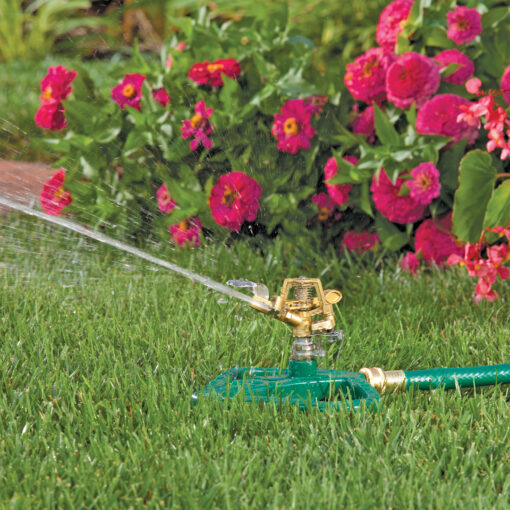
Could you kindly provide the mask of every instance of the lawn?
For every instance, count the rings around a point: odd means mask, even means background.
[[[502,386],[473,391],[410,392],[383,396],[384,407],[377,412],[303,412],[294,407],[246,405],[236,400],[229,406],[212,400],[191,404],[191,394],[227,368],[235,366],[287,366],[291,342],[288,328],[236,301],[225,303],[223,297],[173,274],[96,243],[22,217],[0,218],[0,385],[0,506],[18,508],[168,507],[179,508],[439,508],[508,508],[510,504],[510,387]],[[325,287],[339,288],[345,295],[336,312],[337,322],[347,333],[342,346],[331,349],[322,366],[357,371],[363,366],[408,369],[499,364],[510,359],[508,286],[499,302],[473,304],[473,283],[462,270],[430,270],[415,278],[395,270],[394,262],[368,254],[359,262],[343,257],[331,264],[329,254],[300,256],[277,243],[273,252],[263,257],[240,244],[233,248],[218,246],[178,252],[156,247],[151,251],[222,282],[241,277],[265,282],[275,294],[285,276],[321,276]]]

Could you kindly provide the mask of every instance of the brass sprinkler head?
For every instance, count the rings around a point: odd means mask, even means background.
[[[328,336],[330,343],[343,338],[343,332],[334,329],[335,323],[333,305],[337,303],[343,298],[340,291],[332,289],[323,290],[320,279],[316,278],[298,277],[300,278],[285,278],[279,295],[269,299],[269,293],[266,286],[243,280],[231,281],[227,282],[230,286],[251,288],[254,296],[251,306],[258,310],[271,315],[280,320],[293,326],[293,359],[311,359],[321,356],[325,356],[326,352],[314,338]]]

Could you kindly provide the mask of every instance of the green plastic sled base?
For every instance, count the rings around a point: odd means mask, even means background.
[[[324,369],[318,369],[316,360],[307,361],[290,360],[288,369],[250,367],[246,368],[233,368],[223,373],[210,382],[203,390],[192,395],[194,402],[203,397],[214,398],[221,400],[232,399],[239,395],[246,403],[258,402],[266,402],[285,403],[297,405],[302,409],[309,409],[314,407],[323,410],[358,409],[362,404],[369,408],[378,409],[380,397],[376,390],[370,385],[361,373]]]

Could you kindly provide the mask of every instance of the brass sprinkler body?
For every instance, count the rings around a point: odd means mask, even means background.
[[[278,319],[293,326],[293,335],[294,339],[292,356],[293,360],[309,360],[324,356],[326,352],[317,338],[329,337],[330,343],[343,338],[343,332],[334,329],[335,325],[333,306],[343,298],[340,291],[332,289],[323,290],[320,279],[316,278],[299,277],[284,279],[280,294],[268,300],[268,292],[265,286],[243,281],[230,281],[229,284],[235,286],[250,286],[254,295],[254,299],[250,305],[254,308],[267,314],[271,314]]]

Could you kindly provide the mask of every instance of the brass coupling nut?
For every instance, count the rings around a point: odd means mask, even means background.
[[[400,370],[384,371],[378,367],[371,368],[362,368],[360,371],[366,378],[369,384],[375,388],[380,393],[394,392],[404,387],[406,380],[404,371]]]

